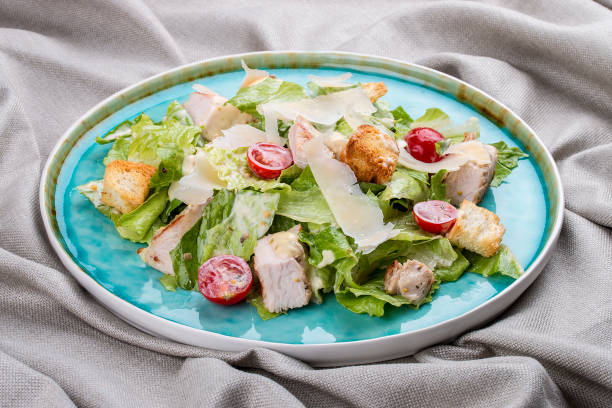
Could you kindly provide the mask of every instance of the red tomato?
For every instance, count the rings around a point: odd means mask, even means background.
[[[288,149],[271,143],[257,143],[250,146],[247,152],[248,163],[253,172],[263,179],[271,179],[279,177],[282,171],[293,164],[292,152]]]
[[[252,285],[253,278],[251,270],[249,266],[244,259],[233,255],[221,255],[212,258],[207,261],[199,268],[198,279],[198,286],[201,293],[210,301],[218,304],[229,305],[242,301],[247,295]]]
[[[456,220],[457,212],[456,208],[449,203],[437,200],[429,200],[431,201],[420,202],[415,205],[413,209],[414,218],[419,226],[426,231],[437,234],[444,233],[451,229]]]
[[[407,151],[416,159],[423,162],[430,163],[440,161],[443,157],[436,152],[435,143],[445,139],[440,133],[433,129],[425,127],[420,127],[411,130],[405,137],[405,141],[407,142]]]

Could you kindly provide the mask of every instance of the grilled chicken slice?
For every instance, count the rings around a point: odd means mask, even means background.
[[[196,88],[197,92],[192,93],[189,98],[183,105],[193,120],[196,126],[204,126],[203,135],[207,140],[211,141],[223,135],[221,131],[229,128],[237,124],[246,124],[252,120],[251,115],[242,112],[232,105],[227,103],[227,99],[211,90],[200,85]]]
[[[297,235],[301,227],[297,226],[289,230],[268,235],[258,240],[254,252],[254,268],[260,282],[264,306],[269,312],[280,313],[292,308],[297,308],[308,304],[311,296],[310,286],[306,273],[306,259],[303,246],[299,241]]]
[[[137,252],[143,261],[154,268],[166,274],[174,275],[172,261],[170,255],[170,251],[175,248],[185,233],[191,229],[202,215],[203,210],[207,203],[192,205],[187,206],[182,212],[175,217],[171,223],[155,232],[153,239],[149,247],[137,249]]]
[[[399,263],[396,259],[387,269],[384,279],[384,288],[387,293],[393,295],[401,295],[416,305],[425,298],[430,291],[434,280],[434,274],[428,266],[416,260],[409,260],[403,264]]]
[[[299,114],[290,128],[288,133],[289,145],[293,158],[295,164],[302,169],[308,165],[308,161],[305,153],[303,149],[304,144],[316,137],[324,137],[309,121]],[[339,156],[341,151],[348,140],[338,133],[334,132],[326,138],[325,143],[327,152],[331,158],[335,155]]]
[[[484,196],[494,176],[497,160],[497,151],[495,147],[489,145],[483,144],[484,149],[486,149],[490,159],[487,163],[478,164],[472,160],[466,163],[457,170],[447,174],[445,179],[446,185],[446,193],[452,204],[458,207],[465,199],[476,204],[480,202]]]

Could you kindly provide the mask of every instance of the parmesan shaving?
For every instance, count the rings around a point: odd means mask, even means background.
[[[241,85],[240,88],[249,87],[263,81],[271,75],[267,71],[255,69],[252,69],[248,67],[244,60],[241,60],[242,67],[245,72],[245,76]]]
[[[317,137],[305,144],[304,149],[312,172],[338,224],[345,234],[354,238],[359,250],[364,253],[368,253],[375,249],[379,244],[395,236],[399,231],[395,230],[392,223],[384,223],[383,214],[377,203],[365,195],[358,186],[356,177],[351,169],[344,163],[329,157],[326,153],[326,148],[321,137]]]
[[[226,188],[226,183],[219,178],[217,172],[207,159],[205,152],[199,150],[196,154],[185,157],[183,164],[183,177],[171,185],[168,191],[169,200],[177,199],[185,203],[194,205],[206,203],[210,197],[214,195],[214,189],[219,189]]]
[[[265,131],[266,137],[268,142],[281,146],[285,144],[281,138],[278,131],[278,113],[274,110],[269,108],[268,106],[264,105],[263,108],[263,114],[265,121]]]
[[[348,87],[354,85],[346,82],[345,81],[349,79],[352,75],[351,73],[346,73],[341,75],[332,77],[321,77],[313,75],[308,75],[308,79],[312,82],[323,88],[327,87],[334,88],[343,88]]]
[[[330,126],[334,124],[350,109],[356,112],[369,115],[376,111],[369,98],[362,88],[356,87],[326,95],[322,95],[312,99],[308,98],[293,102],[269,103],[259,106],[257,111],[264,112],[267,110],[277,112],[280,119],[290,120],[294,121],[299,114],[311,122]]]
[[[233,150],[242,147],[247,147],[255,143],[267,141],[266,133],[252,126],[244,124],[238,124],[240,125],[235,125],[228,129],[222,130],[224,136],[214,139],[211,144],[214,146],[223,148],[229,150]]]
[[[478,141],[463,142],[450,146],[445,157],[440,161],[432,163],[423,162],[414,158],[406,149],[406,142],[401,139],[398,143],[400,152],[398,160],[399,164],[407,168],[428,173],[436,173],[443,169],[449,171],[455,171],[469,161],[473,161],[479,164],[486,164],[490,162],[490,158],[483,144]]]

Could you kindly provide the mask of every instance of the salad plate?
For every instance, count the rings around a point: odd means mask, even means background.
[[[187,344],[221,350],[238,351],[260,347],[269,348],[320,366],[333,366],[387,360],[415,353],[425,347],[451,339],[472,328],[490,321],[515,301],[536,278],[550,257],[561,228],[563,213],[563,192],[557,168],[550,154],[530,127],[508,108],[485,93],[455,78],[428,68],[393,59],[349,53],[348,52],[259,52],[216,58],[183,66],[145,80],[113,95],[90,110],[67,130],[51,153],[42,174],[40,189],[41,213],[50,242],[64,265],[86,290],[108,309],[132,325],[150,334]],[[398,127],[398,114],[417,124],[436,111],[454,123],[478,123],[479,140],[487,144],[503,143],[507,151],[525,152],[524,156],[495,188],[489,188],[479,205],[497,215],[505,227],[502,244],[513,252],[512,259],[524,267],[511,277],[492,269],[490,274],[468,269],[458,277],[440,283],[437,275],[431,298],[415,307],[386,305],[347,306],[347,298],[333,295],[340,285],[354,300],[365,294],[358,285],[336,283],[335,289],[313,293],[319,300],[282,314],[270,316],[246,302],[226,306],[208,301],[199,291],[175,288],[179,275],[171,283],[135,253],[153,239],[142,235],[136,238],[120,228],[112,215],[99,212],[82,189],[94,180],[105,178],[105,159],[122,138],[116,130],[125,125],[134,126],[146,115],[153,127],[164,122],[173,109],[188,101],[194,90],[210,89],[227,98],[237,95],[243,83],[243,65],[267,71],[275,81],[283,80],[313,91],[312,82],[326,84],[350,77],[353,84],[384,83],[387,90],[384,100],[389,112],[404,112],[391,116],[391,130]],[[325,224],[303,223],[312,241],[325,232]],[[365,254],[371,251],[361,238],[348,240],[355,252]],[[380,194],[371,183],[362,187],[363,194]],[[332,260],[316,260],[321,267],[334,265]],[[228,156],[214,162],[222,167],[232,158]],[[174,210],[169,199],[165,209],[169,214]],[[297,178],[283,173],[280,180]],[[284,112],[277,102],[275,115]],[[245,214],[245,219],[256,218],[256,214]],[[313,167],[314,178],[322,177]],[[130,238],[123,240],[116,230]],[[395,208],[402,202],[392,201]]]

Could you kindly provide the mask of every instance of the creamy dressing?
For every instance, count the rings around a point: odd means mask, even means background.
[[[289,231],[279,232],[269,236],[269,242],[276,254],[282,258],[300,258],[304,253],[303,248],[298,239],[297,233],[290,230]]]

